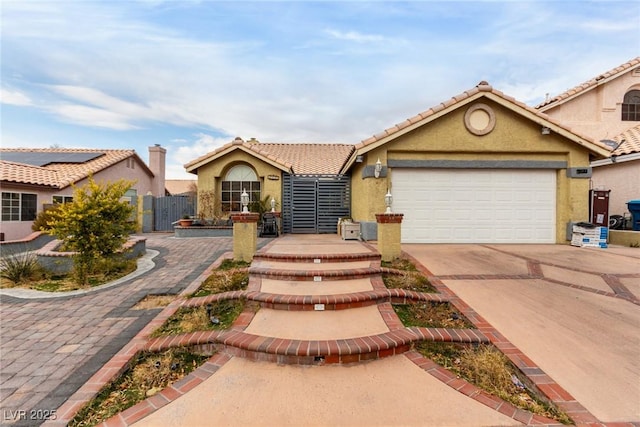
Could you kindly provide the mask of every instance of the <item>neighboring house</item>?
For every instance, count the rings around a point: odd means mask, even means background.
[[[544,102],[536,107],[540,111],[560,121],[570,128],[587,135],[594,139],[608,144],[614,149],[609,158],[592,162],[593,172],[592,189],[610,190],[609,207],[610,214],[622,214],[628,210],[626,204],[629,200],[640,199],[640,56],[621,65]]]
[[[609,215],[622,215],[628,211],[627,202],[631,200],[640,200],[640,125],[636,125],[613,138],[616,147],[609,158],[592,162],[593,172],[592,182],[594,189],[611,190],[609,200]]]
[[[165,196],[164,178],[166,149],[156,145],[149,148],[150,163],[148,167],[133,150],[66,149],[60,148],[38,149],[18,149],[6,148],[0,149],[0,174],[2,219],[0,230],[4,240],[16,240],[24,238],[32,233],[31,226],[36,216],[47,205],[71,201],[73,194],[73,185],[81,186],[87,183],[90,173],[97,182],[115,181],[122,178],[136,182],[126,195],[135,204],[137,195],[153,194],[155,196]]]
[[[384,196],[389,190],[393,196],[393,212],[403,213],[402,243],[565,243],[571,223],[588,220],[589,163],[594,160],[607,158],[611,152],[608,146],[572,131],[559,122],[481,82],[477,86],[356,145],[334,144],[271,144],[238,139],[185,165],[187,171],[198,175],[198,190],[215,190],[224,212],[240,211],[240,195],[244,189],[255,199],[267,196],[275,198],[282,211],[284,232],[335,233],[338,218],[348,216],[361,223],[365,239],[375,237],[375,214],[385,212]]]

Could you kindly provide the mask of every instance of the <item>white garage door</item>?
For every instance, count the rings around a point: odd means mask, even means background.
[[[392,169],[393,212],[405,214],[402,225],[402,243],[555,243],[556,170],[513,170],[509,169],[493,170],[479,169],[475,170],[455,169]]]

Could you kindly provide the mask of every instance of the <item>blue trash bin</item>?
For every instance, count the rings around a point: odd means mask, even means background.
[[[640,231],[640,200],[631,200],[627,202],[628,209],[631,214],[632,218],[632,229],[636,231]]]

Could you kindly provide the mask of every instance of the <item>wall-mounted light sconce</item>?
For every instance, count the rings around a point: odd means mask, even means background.
[[[393,201],[393,197],[388,189],[387,193],[384,197],[385,205],[386,205],[386,209],[385,213],[388,214],[392,213],[391,208],[392,203]]]
[[[382,170],[382,164],[379,158],[375,164],[374,172],[374,176],[375,178],[379,178]]]
[[[542,136],[543,135],[549,135],[551,133],[551,129],[549,127],[543,126],[541,129]]]
[[[249,199],[249,195],[247,194],[245,189],[243,189],[243,193],[241,195],[241,202],[243,207],[242,209],[242,213],[249,213],[248,209]]]
[[[274,198],[272,196],[272,198],[270,202],[271,208],[271,212],[275,212],[275,210],[276,202]]]

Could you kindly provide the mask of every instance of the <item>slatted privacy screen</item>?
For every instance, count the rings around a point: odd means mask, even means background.
[[[343,175],[294,175],[284,174],[283,183],[283,232],[288,233],[336,233],[336,226],[339,218],[350,216],[351,195],[350,190],[350,177]]]

